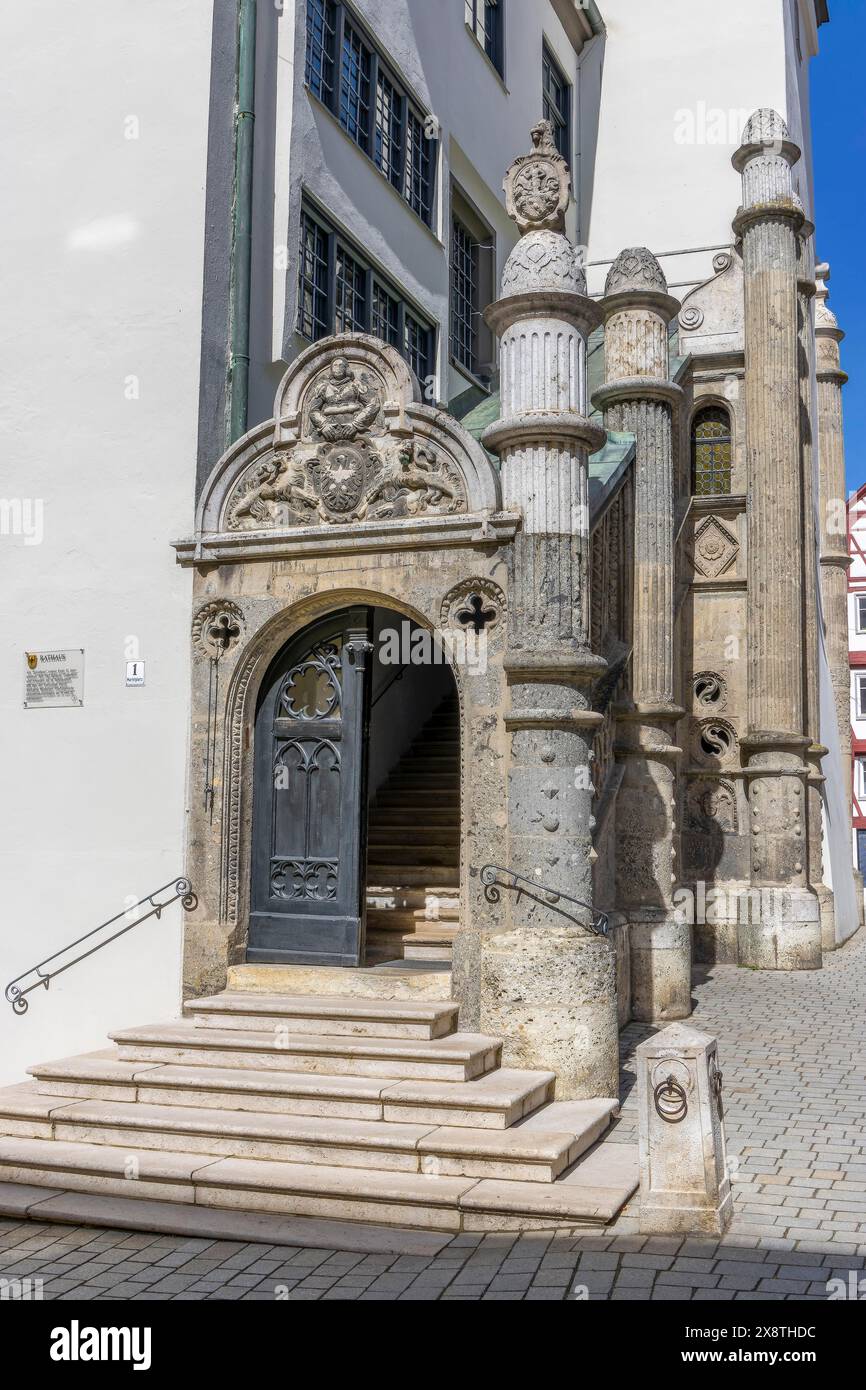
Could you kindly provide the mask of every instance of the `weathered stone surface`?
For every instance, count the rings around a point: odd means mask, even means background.
[[[715,1039],[677,1022],[637,1046],[640,1167],[641,1171],[640,1230],[648,1234],[699,1231],[721,1235],[732,1218],[731,1184],[727,1166],[723,1113],[723,1079],[720,1071]]]
[[[611,1095],[617,1047],[616,978],[614,954],[610,942],[579,930],[538,926],[486,933],[482,946],[481,1000],[485,1026],[503,1028],[503,1066],[549,1068],[557,1075],[556,1092],[558,1100]]]

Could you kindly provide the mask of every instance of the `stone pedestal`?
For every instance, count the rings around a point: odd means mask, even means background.
[[[511,738],[508,790],[507,869],[530,885],[530,892],[502,889],[502,929],[483,929],[478,944],[482,1030],[507,1032],[507,1063],[556,1071],[558,1098],[617,1095],[617,1006],[615,960],[611,942],[592,933],[592,783],[589,754],[601,716],[592,710],[593,687],[606,663],[589,649],[589,558],[588,455],[602,444],[605,435],[586,416],[586,338],[601,316],[588,294],[577,252],[563,233],[571,177],[553,142],[549,125],[543,121],[533,131],[534,150],[511,166],[505,182],[508,209],[523,234],[503,270],[501,298],[487,310],[486,319],[501,340],[501,418],[485,432],[483,443],[501,457],[504,507],[522,513],[522,524],[512,546],[505,670],[510,689],[506,725]],[[560,891],[584,905],[552,900],[548,890]]]
[[[608,274],[602,306],[605,322],[605,385],[594,395],[594,403],[604,411],[606,429],[635,435],[633,651],[630,702],[617,710],[616,756],[625,766],[616,805],[617,903],[630,922],[633,1017],[649,1021],[682,1018],[691,1014],[691,926],[674,910],[673,895],[678,880],[677,769],[680,753],[674,733],[684,712],[675,699],[673,412],[683,393],[668,377],[668,324],[681,306],[669,293],[659,262],[645,247],[623,250]]]
[[[801,157],[778,113],[761,109],[750,118],[732,163],[742,175],[743,202],[733,226],[743,245],[746,359],[746,450],[749,474],[748,555],[748,728],[745,740],[751,838],[751,885],[762,893],[760,918],[740,924],[739,961],[760,968],[807,969],[821,966],[821,929],[818,899],[809,883],[808,766],[805,753],[813,741],[804,732],[804,587],[802,563],[803,513],[797,314],[798,235],[804,218],[792,191],[791,165]]]
[[[718,1063],[716,1040],[684,1024],[671,1025],[637,1047],[640,1178],[640,1229],[642,1233],[702,1233],[722,1235],[731,1221],[732,1211],[731,1185],[727,1165],[723,1113],[722,1078]]]

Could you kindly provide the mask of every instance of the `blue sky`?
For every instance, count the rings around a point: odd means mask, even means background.
[[[831,266],[830,303],[846,336],[842,346],[842,364],[851,379],[843,394],[848,485],[851,490],[866,481],[866,250],[866,72],[863,61],[866,50],[866,3],[862,0],[829,0],[831,22],[819,29],[820,53],[811,65],[811,93],[816,199],[816,251]]]

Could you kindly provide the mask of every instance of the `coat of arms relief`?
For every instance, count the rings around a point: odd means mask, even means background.
[[[382,384],[370,369],[352,365],[346,357],[338,356],[310,384],[300,413],[300,436],[296,445],[275,451],[244,474],[230,493],[225,514],[227,528],[236,530],[341,524],[465,512],[468,504],[461,474],[449,459],[405,425],[397,432],[388,430]]]

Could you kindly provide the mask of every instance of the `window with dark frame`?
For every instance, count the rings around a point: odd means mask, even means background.
[[[732,437],[730,416],[724,407],[715,405],[702,408],[695,414],[692,424],[692,494],[699,496],[727,494],[731,493],[732,467]]]
[[[450,278],[450,353],[456,362],[474,375],[478,369],[477,337],[479,248],[478,242],[458,216],[452,216],[452,232]]]
[[[542,80],[542,115],[552,126],[555,145],[561,156],[570,163],[571,157],[570,125],[571,117],[571,91],[570,86],[547,45],[543,44]]]
[[[302,212],[299,255],[299,270],[298,331],[311,340],[326,336],[330,331],[329,303],[328,240],[324,231],[306,212]]]
[[[414,104],[384,58],[342,0],[307,0],[307,26],[305,80],[310,91],[333,113],[349,137],[365,153],[426,225],[433,225],[438,140],[427,135],[425,116]]]
[[[313,341],[337,332],[369,332],[396,348],[409,363],[423,385],[435,375],[435,329],[411,306],[404,301],[395,285],[371,266],[357,247],[328,223],[326,219],[306,206],[302,209],[300,233],[297,332]]]
[[[466,23],[496,69],[500,76],[504,76],[504,0],[465,0]]]

